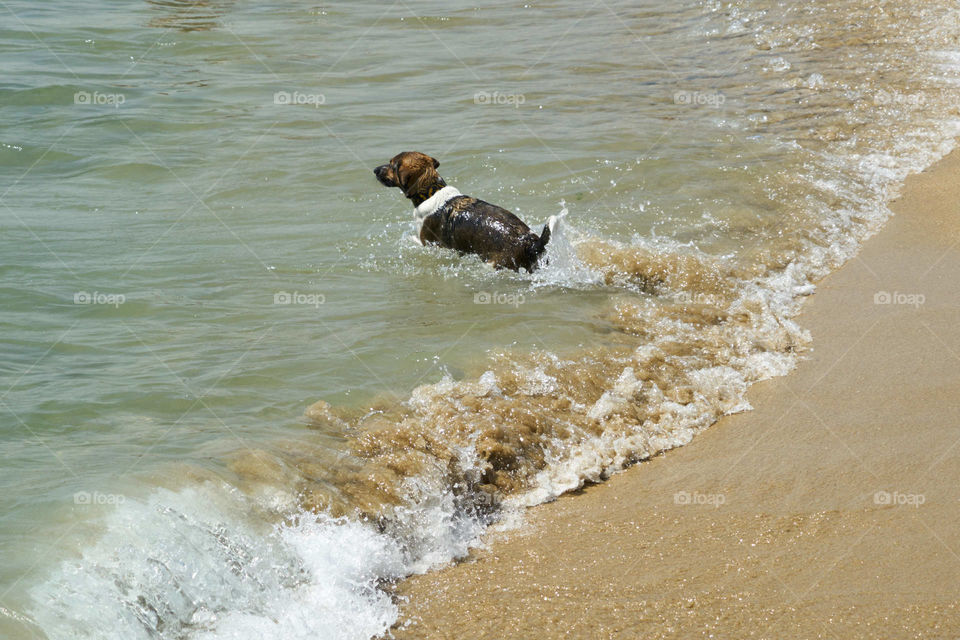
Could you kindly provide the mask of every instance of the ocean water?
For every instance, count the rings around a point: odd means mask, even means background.
[[[960,129],[960,20],[955,3],[942,0],[775,2],[765,0],[501,3],[492,7],[412,1],[325,6],[308,3],[160,0],[121,3],[8,0],[0,5],[0,282],[3,356],[0,366],[0,636],[12,638],[370,638],[387,632],[398,616],[392,583],[463,557],[488,529],[533,506],[685,442],[725,414],[750,409],[743,395],[752,382],[787,373],[814,343],[794,317],[820,277],[844,263],[883,222],[903,180],[949,151]],[[499,204],[538,229],[550,215],[564,215],[545,267],[532,275],[494,271],[477,260],[413,243],[410,203],[377,183],[371,170],[401,150],[420,150],[440,159],[440,175],[463,192]]]

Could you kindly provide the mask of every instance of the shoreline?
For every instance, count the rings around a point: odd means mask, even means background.
[[[821,280],[798,319],[813,334],[813,349],[790,375],[758,383],[747,392],[754,411],[724,417],[685,446],[635,465],[601,483],[527,510],[523,527],[505,534],[488,534],[489,548],[474,550],[466,561],[400,582],[396,593],[406,601],[393,633],[396,638],[632,637],[885,638],[960,637],[960,437],[960,231],[960,149],[905,182],[901,196],[890,205],[896,215],[847,264]]]

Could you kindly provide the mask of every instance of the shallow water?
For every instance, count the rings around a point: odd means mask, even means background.
[[[431,3],[355,3],[349,7],[172,1],[86,4],[80,16],[65,3],[7,2],[0,48],[0,152],[4,345],[0,479],[0,631],[11,637],[369,637],[390,626],[396,611],[382,584],[460,556],[503,511],[539,502],[687,440],[725,413],[746,409],[743,392],[752,381],[788,372],[810,338],[791,318],[816,279],[846,260],[888,214],[885,204],[907,175],[947,152],[958,129],[957,16],[948,2],[830,2],[809,6],[775,2],[522,3],[494,8],[441,8]],[[415,245],[409,202],[376,182],[370,169],[406,148],[440,158],[440,174],[463,192],[508,207],[534,227],[566,210],[546,268],[532,276],[492,271],[474,259]]]

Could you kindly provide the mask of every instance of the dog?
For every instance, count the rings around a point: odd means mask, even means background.
[[[447,185],[437,172],[439,161],[421,152],[401,152],[392,158],[389,162],[374,169],[375,176],[383,186],[400,188],[404,195],[412,201],[419,226],[418,239],[422,245],[436,245],[455,250],[463,254],[475,254],[498,269],[505,268],[518,271],[522,268],[532,273],[539,265],[557,221],[557,216],[551,216],[539,236],[510,211],[475,198],[463,195],[455,188]]]

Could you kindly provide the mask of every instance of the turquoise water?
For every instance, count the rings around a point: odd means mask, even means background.
[[[200,532],[208,503],[218,525],[242,531],[250,556],[274,554],[306,574],[396,578],[458,556],[487,523],[446,515],[425,529],[457,532],[419,556],[350,522],[306,521],[267,533],[298,510],[256,502],[232,460],[320,436],[328,450],[342,450],[362,426],[317,429],[301,416],[316,399],[358,416],[405,400],[421,385],[478,377],[489,353],[546,354],[581,362],[581,350],[620,350],[629,336],[666,335],[667,303],[700,295],[732,304],[754,285],[769,302],[738,338],[779,359],[788,349],[762,332],[770,319],[790,316],[795,290],[842,262],[886,216],[885,203],[904,176],[943,153],[956,130],[956,59],[946,49],[960,31],[947,3],[893,3],[879,16],[866,3],[843,0],[809,8],[774,2],[510,3],[494,7],[358,2],[347,7],[221,2],[42,3],[12,0],[0,9],[0,233],[3,357],[0,367],[0,482],[0,631],[12,637],[142,637],[230,637],[281,631],[250,620],[280,607],[291,584],[304,586],[303,606],[323,597],[333,618],[303,637],[367,637],[393,622],[390,599],[377,591],[316,594],[311,579],[260,573],[220,593],[213,577],[234,558],[202,536],[180,549],[172,512]],[[492,271],[477,260],[413,244],[410,203],[376,183],[371,169],[404,149],[438,157],[442,177],[461,191],[510,208],[534,228],[566,209],[550,267],[532,276]],[[157,594],[180,578],[151,580],[118,550],[135,537],[133,556],[208,567],[184,609]],[[345,568],[311,554],[342,543],[339,526],[376,562]],[[622,372],[622,362],[593,353],[597,403]],[[626,297],[643,308],[644,321],[622,333],[623,308],[609,308]],[[113,571],[130,578],[121,598],[92,577]],[[517,304],[475,304],[480,293],[499,294]],[[272,479],[278,494],[301,486]],[[153,605],[136,610],[138,588]],[[557,452],[538,472],[566,459]]]

